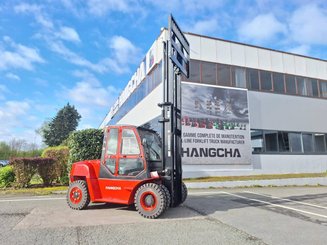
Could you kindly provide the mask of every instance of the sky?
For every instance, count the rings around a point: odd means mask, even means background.
[[[327,60],[327,0],[234,0],[213,0],[209,1],[183,0],[44,0],[37,1],[27,0],[0,0],[0,141],[9,141],[13,139],[21,139],[41,145],[41,137],[35,132],[46,121],[51,120],[62,107],[69,103],[75,106],[82,117],[78,129],[98,128],[111,106],[132,76],[148,50],[160,33],[161,27],[167,27],[168,14],[172,13],[183,31],[196,33],[215,37],[314,57]]]

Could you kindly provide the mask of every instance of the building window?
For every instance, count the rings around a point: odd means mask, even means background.
[[[258,70],[254,69],[249,69],[245,70],[247,71],[247,78],[249,85],[249,89],[255,90],[259,90],[259,79]]]
[[[299,77],[297,77],[297,84],[298,90],[298,94],[301,95],[307,96],[308,95],[307,90],[307,78]]]
[[[191,60],[190,63],[189,77],[188,81],[197,82],[199,83],[200,81],[200,61],[195,60]]]
[[[203,62],[202,63],[202,80],[200,80],[204,83],[216,85],[216,70],[217,65],[215,63]]]
[[[307,85],[307,89],[309,97],[310,96],[318,97],[319,93],[318,92],[318,87],[317,80],[313,79],[306,79],[308,80]]]
[[[325,140],[325,135],[323,134],[314,134],[315,151],[315,152],[322,153],[320,152],[324,152],[326,151]]]
[[[288,152],[290,151],[289,140],[288,133],[286,132],[278,132],[278,140],[279,152]]]
[[[251,129],[251,137],[252,153],[264,153],[273,154],[284,153],[286,154],[290,152],[297,154],[316,154],[314,153],[322,154],[320,153],[327,154],[327,134],[320,133],[296,132],[275,131],[271,130],[257,130]]]
[[[302,135],[303,145],[303,150],[305,153],[308,152],[313,152],[313,138],[312,134],[307,133],[303,133]]]
[[[218,72],[217,77],[218,85],[227,86],[231,86],[231,73],[230,66],[226,65],[218,64]]]
[[[302,148],[301,133],[289,133],[289,137],[290,151],[296,153],[302,152]]]
[[[265,140],[266,152],[276,152],[278,151],[277,136],[277,132],[275,131],[265,131]]]
[[[285,75],[286,91],[289,94],[296,94],[296,89],[295,76],[291,75]]]
[[[324,98],[327,98],[327,82],[325,81],[320,81],[320,96]]]
[[[246,80],[246,72],[245,68],[233,67],[232,68],[232,74],[233,82],[233,86],[241,88],[245,88],[247,87]]]
[[[263,132],[260,130],[251,130],[251,138],[252,152],[257,153],[263,152],[264,150]]]
[[[280,73],[273,73],[273,81],[274,91],[278,93],[285,93],[284,79],[284,75]]]
[[[260,78],[261,86],[261,90],[266,91],[272,91],[272,85],[271,72],[265,71],[260,71]]]

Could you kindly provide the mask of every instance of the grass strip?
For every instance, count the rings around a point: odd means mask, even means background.
[[[16,189],[12,188],[0,189],[0,196],[3,195],[15,195],[19,194],[28,195],[47,195],[54,194],[59,191],[66,191],[68,188],[68,186],[57,186],[53,187],[49,187],[39,188],[41,187],[35,188],[26,188]]]
[[[300,178],[324,177],[327,177],[327,172],[323,172],[325,173],[310,173],[290,174],[279,174],[259,175],[239,176],[221,176],[209,177],[191,178],[187,178],[183,180],[186,182],[217,182],[232,181],[236,181],[257,180],[262,180],[279,179]]]

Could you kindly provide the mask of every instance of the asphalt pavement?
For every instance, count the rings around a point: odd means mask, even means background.
[[[143,219],[132,207],[109,204],[93,204],[87,210],[77,211],[69,209],[63,195],[47,196],[0,196],[0,244],[143,244],[243,244],[326,244],[327,224],[327,187],[275,187],[271,188],[210,189],[190,191],[189,196],[185,203],[179,207],[170,209],[158,219],[154,220]]]

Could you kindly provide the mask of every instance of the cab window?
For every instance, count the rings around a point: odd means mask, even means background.
[[[107,145],[107,155],[115,155],[117,153],[118,139],[118,129],[114,128],[112,129],[110,129],[109,135],[109,139]]]
[[[126,155],[135,155],[140,154],[140,150],[137,139],[132,129],[124,129],[122,135],[122,141],[121,154]]]
[[[106,150],[107,156],[108,156],[117,154],[118,138],[118,129],[114,128],[112,129],[110,129],[108,137],[109,137],[107,144],[107,152]],[[115,171],[116,159],[116,158],[108,158],[105,160],[105,164],[106,166],[113,175]]]

